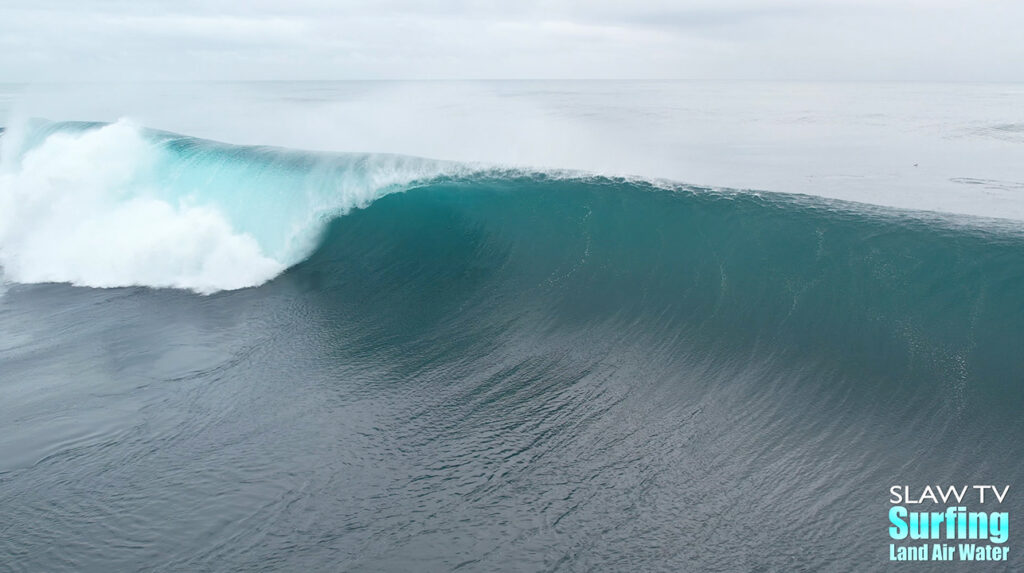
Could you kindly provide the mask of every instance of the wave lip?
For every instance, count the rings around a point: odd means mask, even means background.
[[[402,189],[413,180],[438,174],[446,164],[398,156],[310,154],[265,148],[232,146],[143,129],[123,120],[112,124],[60,123],[38,122],[5,134],[0,176],[0,263],[7,280],[23,283],[62,282],[91,287],[143,286],[188,289],[204,294],[259,285],[306,257],[313,249],[328,219],[367,204],[381,194]]]

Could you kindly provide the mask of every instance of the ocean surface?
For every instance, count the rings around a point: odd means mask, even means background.
[[[1024,567],[1016,525],[1024,506],[1024,355],[1024,85],[508,81],[0,86],[0,470],[0,571],[888,571],[890,486],[1011,485],[1003,504],[969,507],[1010,513],[1009,562],[900,565],[911,570],[1013,571]]]

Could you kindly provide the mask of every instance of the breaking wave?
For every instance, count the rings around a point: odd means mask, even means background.
[[[2,167],[0,171],[0,264],[9,280],[26,283],[62,282],[95,287],[138,285],[189,289],[203,293],[260,285],[306,257],[314,248],[326,222],[382,195],[453,169],[452,164],[390,155],[350,154],[317,154],[262,147],[234,146],[143,129],[124,121],[112,124],[39,122],[4,135]]]

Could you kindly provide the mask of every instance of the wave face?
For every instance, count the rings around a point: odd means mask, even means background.
[[[926,381],[949,396],[947,416],[978,405],[971,389],[980,383],[1001,400],[984,406],[999,409],[1021,402],[1024,362],[1015,350],[1024,339],[1024,235],[1013,223],[965,221],[823,201],[808,197],[657,187],[649,183],[609,179],[571,180],[538,175],[434,181],[404,194],[382,198],[369,208],[335,220],[317,251],[289,274],[348,293],[377,316],[410,325],[452,321],[465,326],[527,320],[535,329],[599,331],[624,344],[640,344],[673,360],[706,356],[751,359],[754,354],[778,365],[819,360],[833,368],[849,366],[891,379]],[[894,388],[878,386],[876,396],[894,399]]]
[[[460,527],[461,508],[421,524],[481,541],[469,528],[487,529],[490,519],[537,524],[505,558],[542,560],[537,570],[568,562],[567,569],[777,571],[796,569],[854,571],[885,557],[886,486],[901,483],[1020,483],[1024,465],[1005,454],[1020,451],[1024,405],[1024,237],[1018,229],[831,203],[805,197],[714,192],[608,179],[579,180],[528,176],[437,181],[380,200],[333,222],[318,250],[281,280],[308,293],[326,315],[356,332],[350,353],[388,364],[386,379],[429,390],[415,441],[441,458],[422,471],[424,496],[434,487],[471,500],[467,527]],[[516,499],[522,513],[501,510],[505,499]],[[438,570],[458,564],[435,555]],[[484,556],[480,570],[502,566]]]
[[[0,265],[10,280],[23,283],[64,282],[97,288],[136,285],[190,289],[203,293],[259,285],[304,258],[315,248],[318,235],[327,221],[417,178],[441,173],[442,163],[385,155],[320,155],[265,148],[232,146],[138,128],[124,121],[113,124],[36,122],[25,129],[5,135],[0,186]]]
[[[20,163],[4,174],[3,265],[12,280],[175,286],[207,292],[266,282],[257,288],[199,296],[168,290],[17,286],[3,296],[5,331],[25,334],[0,349],[1,366],[30,388],[74,372],[62,392],[80,396],[75,410],[57,409],[51,427],[39,413],[8,429],[22,443],[44,443],[45,459],[5,454],[0,494],[19,528],[0,542],[0,553],[26,555],[30,569],[70,563],[85,568],[382,570],[864,570],[886,561],[889,485],[1018,483],[1024,478],[1024,354],[1024,232],[1011,222],[947,218],[798,196],[720,191],[621,179],[460,170],[444,164],[398,157],[317,155],[228,146],[116,126],[59,126],[27,138]],[[94,410],[102,421],[81,432],[72,422]],[[15,189],[46,193],[38,203]],[[1001,509],[1022,511],[1019,495]]]

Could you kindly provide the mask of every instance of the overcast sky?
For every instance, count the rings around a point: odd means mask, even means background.
[[[1024,81],[1024,1],[1016,0],[430,0],[329,1],[325,0],[3,0],[0,9],[0,81],[254,79],[620,78],[667,78]]]

